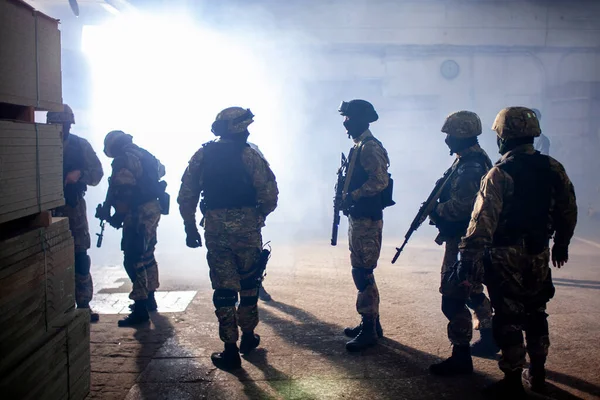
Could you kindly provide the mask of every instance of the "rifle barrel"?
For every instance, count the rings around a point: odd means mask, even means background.
[[[396,253],[391,262],[393,264],[395,263],[406,245],[408,241],[408,237],[407,239],[406,237],[401,247],[400,248],[396,248]]]

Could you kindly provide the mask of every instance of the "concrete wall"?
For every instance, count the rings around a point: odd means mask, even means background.
[[[270,12],[281,18],[279,25],[301,32],[299,36],[315,54],[311,60],[314,68],[305,70],[305,79],[326,82],[363,83],[355,93],[368,95],[382,113],[377,129],[403,130],[419,135],[424,149],[440,138],[427,134],[439,131],[445,114],[460,109],[469,109],[480,113],[485,129],[489,129],[497,112],[508,105],[525,105],[542,109],[542,128],[552,141],[551,154],[561,160],[576,183],[583,203],[599,205],[597,190],[600,180],[593,175],[599,169],[600,95],[600,1],[349,1],[333,0],[317,2],[270,2]],[[452,80],[443,77],[439,69],[445,60],[453,60],[461,67],[458,76]],[[490,135],[481,139],[490,151],[494,150],[494,137]],[[392,146],[400,148],[415,138],[397,140]],[[411,161],[404,168],[415,168]],[[424,158],[428,150],[420,150]]]

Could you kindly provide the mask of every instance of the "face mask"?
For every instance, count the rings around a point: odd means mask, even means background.
[[[505,147],[505,141],[498,136],[497,137],[497,143],[499,151],[499,154],[504,155],[507,151]]]
[[[445,141],[450,150],[450,156],[456,153],[460,153],[461,151],[473,146],[478,143],[477,137],[466,138],[464,139],[456,138],[455,136],[447,135]]]
[[[354,138],[358,137],[369,128],[369,123],[358,120],[348,119],[343,122],[343,124],[347,131],[347,133],[350,137]]]
[[[535,138],[531,137],[524,137],[508,139],[501,139],[498,135],[497,142],[500,154],[503,155],[519,146],[527,144],[533,144]]]

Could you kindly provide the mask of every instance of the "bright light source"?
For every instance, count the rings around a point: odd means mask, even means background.
[[[225,107],[236,105],[250,108],[258,116],[250,131],[261,132],[262,139],[251,135],[251,140],[257,141],[264,152],[269,153],[264,136],[269,131],[268,118],[278,106],[261,64],[247,48],[222,34],[195,26],[186,16],[159,16],[136,14],[119,16],[107,24],[95,26],[85,26],[82,35],[82,49],[90,60],[93,80],[92,124],[100,135],[114,129],[120,129],[133,134],[137,142],[155,152],[166,163],[168,172],[176,174],[171,180],[176,183],[190,156],[200,144],[213,138],[209,128],[217,113]]]

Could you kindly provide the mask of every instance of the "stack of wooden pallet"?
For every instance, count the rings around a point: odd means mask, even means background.
[[[57,125],[48,125],[7,121],[0,121],[0,158],[1,162],[0,179],[0,223],[23,217],[40,211],[54,208],[64,204],[63,192],[61,127]]]
[[[60,34],[57,21],[38,12],[20,0],[0,0],[0,367],[0,397],[10,399],[84,399],[90,389],[89,312],[74,309],[74,248],[67,218],[51,218],[50,210],[64,204],[62,162],[63,148],[60,125],[34,124],[34,110],[62,111],[61,69],[60,62]]]

